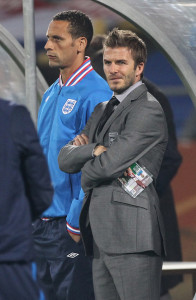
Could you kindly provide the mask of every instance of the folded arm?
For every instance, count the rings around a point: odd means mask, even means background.
[[[158,159],[161,161],[166,146],[167,138],[167,130],[165,120],[162,109],[157,102],[153,102],[146,105],[144,104],[137,113],[133,114],[131,113],[127,115],[124,127],[118,135],[116,139],[107,150],[98,156],[91,160],[87,161],[82,169],[82,187],[85,192],[105,182],[114,180],[121,176],[124,172],[133,162],[137,161],[146,154],[153,151],[157,152],[160,154]],[[155,162],[150,162],[154,169],[158,169],[158,167],[154,166]]]
[[[63,147],[60,151],[58,158],[58,160],[59,168],[64,172],[71,173],[75,173],[79,172],[87,161],[93,158],[92,154],[94,149],[96,145],[96,143],[92,144],[90,144],[78,146],[72,144],[68,144]]]
[[[88,160],[93,159],[93,151],[97,143],[88,144],[88,139],[89,131],[93,121],[93,117],[95,113],[99,107],[99,105],[95,106],[95,110],[90,117],[86,125],[81,134],[76,136],[73,141],[72,141],[63,147],[61,149],[59,153],[58,160],[59,167],[63,172],[72,173],[76,173],[80,171],[84,165]]]

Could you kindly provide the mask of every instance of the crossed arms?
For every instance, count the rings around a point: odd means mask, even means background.
[[[154,151],[159,153],[158,165],[152,159],[152,154],[148,156],[148,160],[151,172],[154,171],[156,176],[158,171],[161,157],[163,156],[167,140],[165,121],[163,112],[158,103],[147,102],[140,107],[139,113],[126,114],[126,122],[115,140],[107,149],[105,146],[94,143],[88,143],[89,129],[92,125],[87,122],[87,125],[80,135],[75,138],[73,142],[66,145],[60,151],[58,159],[60,169],[65,172],[71,173],[75,173],[82,170],[82,187],[85,192],[107,181],[111,181],[121,176],[133,162],[137,161],[148,153]],[[116,121],[120,127],[120,122],[124,122],[124,118]],[[90,122],[94,122],[93,117]]]
[[[62,171],[70,173],[75,173],[81,171],[82,168],[86,162],[94,157],[96,157],[103,153],[103,152],[107,151],[107,148],[103,145],[89,144],[89,141],[88,136],[82,133],[82,134],[76,136],[72,142],[64,146],[61,150],[58,157],[59,166]],[[76,161],[76,157],[77,155],[77,159]],[[79,147],[82,146],[84,147]]]

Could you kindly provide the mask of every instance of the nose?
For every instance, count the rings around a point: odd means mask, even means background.
[[[111,63],[109,70],[110,73],[113,74],[117,73],[118,72],[117,67],[115,63]]]
[[[44,47],[45,50],[47,51],[52,49],[53,48],[52,43],[49,39],[48,39]]]

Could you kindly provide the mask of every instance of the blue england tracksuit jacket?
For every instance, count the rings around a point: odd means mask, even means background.
[[[58,165],[58,155],[61,148],[81,132],[91,114],[98,103],[109,100],[112,96],[112,92],[105,80],[100,77],[93,69],[91,65],[90,58],[86,58],[82,65],[73,73],[63,86],[60,77],[45,93],[43,97],[38,116],[38,132],[40,137],[40,141],[47,159],[54,189],[54,195],[52,205],[43,213],[43,217],[56,217],[67,216],[67,230],[76,234],[80,234],[79,227],[79,218],[83,197],[83,192],[81,192],[81,174],[68,174],[61,171]]]

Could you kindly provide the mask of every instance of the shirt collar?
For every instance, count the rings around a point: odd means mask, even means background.
[[[131,86],[122,93],[120,94],[116,94],[116,96],[113,92],[113,96],[114,96],[120,101],[118,102],[122,102],[130,92],[131,92],[136,88],[142,84],[142,81],[141,80],[137,82]]]

